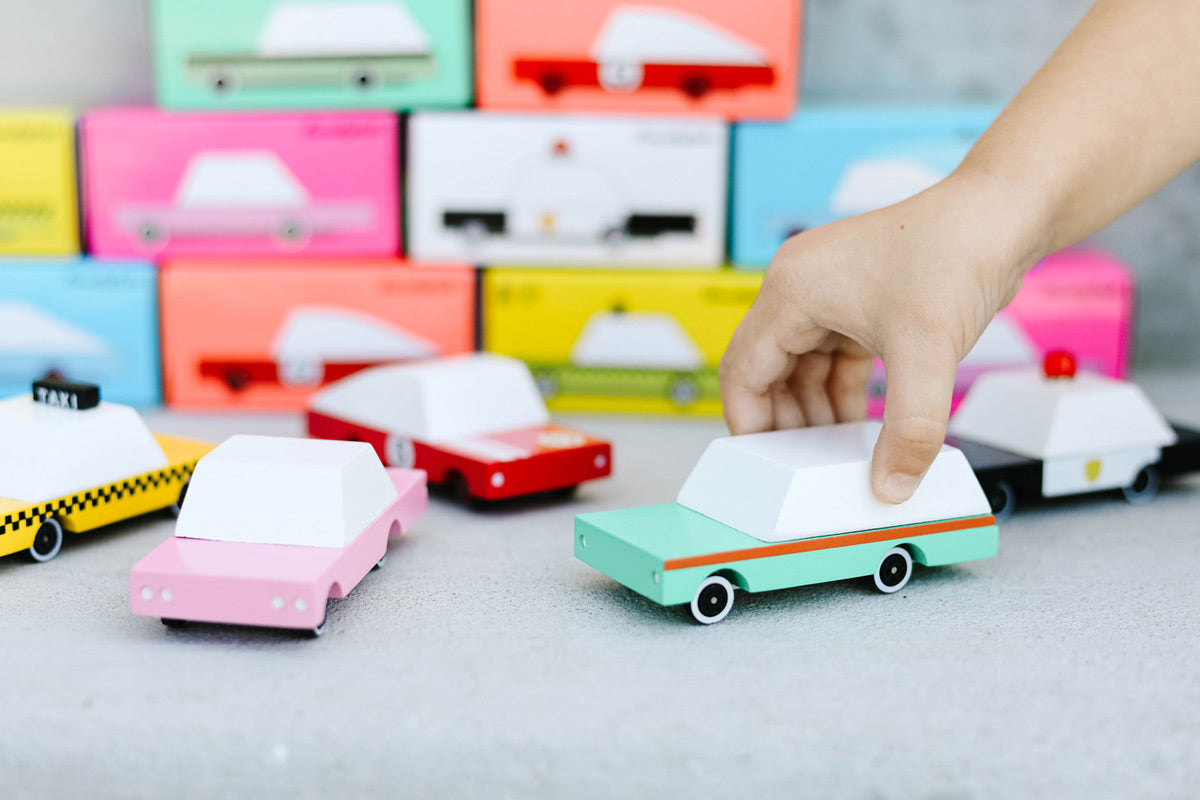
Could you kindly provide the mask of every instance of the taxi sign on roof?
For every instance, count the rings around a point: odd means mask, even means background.
[[[51,375],[32,384],[33,401],[49,406],[74,410],[85,410],[97,407],[101,401],[99,387],[93,384],[68,381]]]

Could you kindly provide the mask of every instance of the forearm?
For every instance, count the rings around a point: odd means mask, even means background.
[[[982,137],[959,168],[958,176],[976,186],[986,186],[997,203],[998,224],[1008,223],[1019,238],[1018,250],[1034,257],[1068,246],[1116,219],[1200,157],[1200,3],[1195,0],[1098,0],[1083,20]]]

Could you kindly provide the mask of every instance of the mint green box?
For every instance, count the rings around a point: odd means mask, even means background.
[[[151,0],[151,24],[155,54],[156,89],[159,106],[170,109],[381,109],[448,108],[469,106],[472,96],[472,48],[470,0]]]

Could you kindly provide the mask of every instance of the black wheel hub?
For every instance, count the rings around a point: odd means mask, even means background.
[[[893,553],[886,558],[880,566],[879,573],[881,583],[889,588],[899,585],[904,579],[907,573],[908,567],[906,559],[899,554]]]
[[[714,617],[724,609],[728,602],[728,592],[724,587],[716,584],[710,584],[701,591],[697,604],[700,613],[706,617]]]

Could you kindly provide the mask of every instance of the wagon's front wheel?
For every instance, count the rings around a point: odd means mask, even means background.
[[[713,575],[703,581],[698,588],[690,604],[690,609],[693,617],[697,622],[707,625],[716,623],[724,619],[732,610],[734,603],[734,586],[725,578],[718,575]]]
[[[40,563],[49,561],[58,555],[61,550],[64,539],[63,530],[61,524],[51,516],[43,521],[35,535],[33,542],[28,551],[33,560]]]
[[[894,547],[887,552],[879,564],[874,574],[874,584],[879,591],[886,593],[892,593],[900,590],[907,584],[912,575],[913,565],[912,557],[904,547]]]

